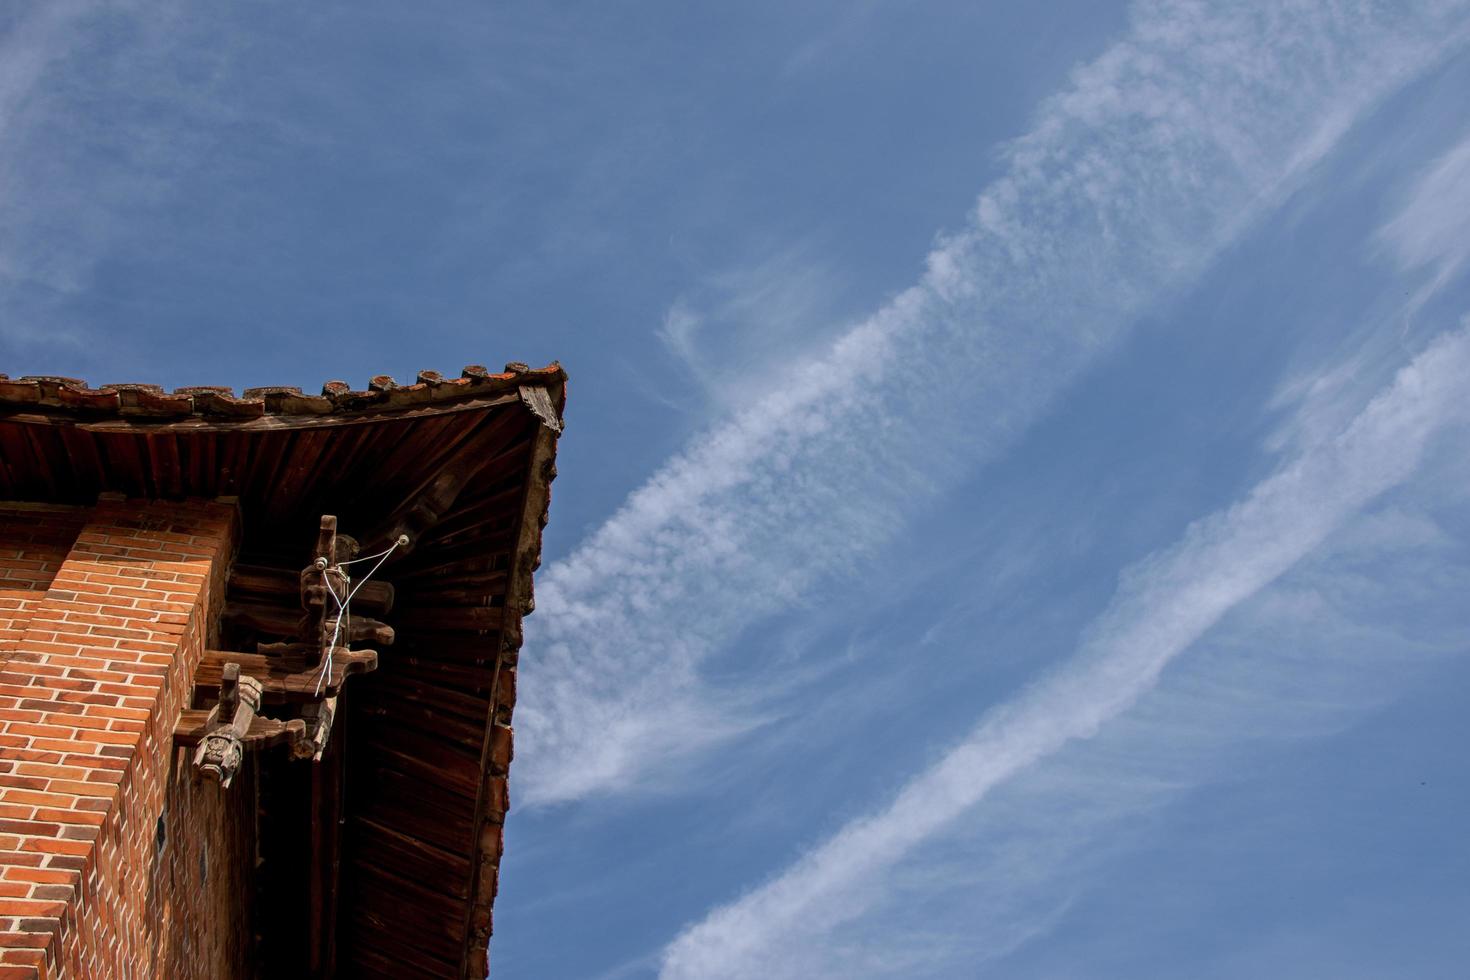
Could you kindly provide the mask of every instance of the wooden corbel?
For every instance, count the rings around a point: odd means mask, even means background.
[[[294,744],[305,738],[306,724],[300,719],[281,720],[262,716],[257,714],[239,740],[240,750],[256,751],[282,744]],[[179,747],[199,747],[210,734],[215,716],[214,708],[206,709],[188,709],[182,712],[173,732],[174,744]]]
[[[347,597],[351,594],[351,580],[341,565],[356,557],[360,549],[355,539],[337,533],[337,517],[325,514],[321,520],[315,561],[300,574],[302,606],[317,616],[313,697],[301,706],[301,717],[305,725],[305,737],[292,746],[292,758],[320,760],[329,740],[335,716],[336,700],[335,691],[323,691],[342,657],[344,667],[353,660],[347,645],[354,638],[371,636],[378,642],[392,643],[393,629],[374,620],[354,623]],[[373,669],[377,666],[375,653],[369,662],[358,663],[359,668]]]
[[[558,415],[546,388],[539,386],[522,386],[518,390],[521,400],[543,425],[559,435],[563,432],[563,421]]]
[[[337,699],[335,696],[304,704],[301,713],[305,728],[304,737],[292,745],[292,757],[298,759],[310,759],[320,761],[325,750],[335,717]]]
[[[352,615],[347,599],[353,584],[343,566],[356,556],[360,547],[353,538],[337,532],[337,518],[326,514],[321,521],[311,563],[292,580],[289,572],[255,569],[245,572],[238,592],[225,601],[225,621],[270,636],[288,637],[284,642],[259,642],[255,654],[207,649],[193,675],[196,704],[217,696],[218,704],[209,710],[184,710],[174,732],[175,744],[198,747],[194,761],[200,772],[227,785],[241,764],[244,750],[289,743],[293,758],[320,760],[331,736],[339,692],[349,675],[376,670],[379,655],[373,649],[351,650],[350,642],[363,639],[382,646],[394,642],[394,628],[374,618]],[[370,583],[363,590],[367,610],[381,614],[392,608],[393,589],[385,583]],[[261,716],[262,704],[286,709],[300,715],[285,721]],[[295,611],[281,603],[294,585],[300,604]]]
[[[327,655],[335,646],[334,640],[351,636],[351,614],[346,605],[352,582],[341,566],[356,557],[359,547],[355,539],[337,533],[337,517],[325,514],[321,519],[314,561],[299,573],[302,607],[315,615],[315,633],[316,647],[324,662]]]
[[[201,775],[217,781],[227,789],[243,760],[242,741],[248,734],[260,705],[262,686],[253,677],[241,674],[239,663],[226,663],[223,668],[219,688],[219,699],[206,722],[206,732],[194,756],[194,765]]]

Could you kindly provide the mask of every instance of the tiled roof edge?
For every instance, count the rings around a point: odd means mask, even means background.
[[[249,387],[237,398],[230,387],[190,386],[166,392],[160,386],[148,384],[104,384],[94,389],[79,379],[50,376],[26,376],[14,380],[0,373],[0,410],[44,409],[91,420],[106,418],[178,420],[194,417],[222,421],[244,421],[265,416],[314,417],[412,408],[507,393],[526,385],[546,387],[564,382],[567,376],[558,361],[537,370],[519,362],[510,362],[501,373],[492,373],[479,364],[466,366],[458,378],[446,378],[437,371],[421,371],[413,384],[401,385],[388,375],[372,377],[366,390],[353,390],[346,382],[326,381],[320,395],[306,395],[297,387]]]

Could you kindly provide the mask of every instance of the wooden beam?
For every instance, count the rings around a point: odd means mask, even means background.
[[[325,980],[336,976],[337,916],[343,817],[343,794],[345,775],[345,754],[348,748],[345,732],[326,744],[320,759],[312,768],[310,779],[310,850],[308,878],[310,929],[308,939],[308,976]],[[339,724],[346,725],[345,716]]]
[[[555,451],[560,429],[543,423],[533,440],[516,535],[515,557],[510,566],[504,607],[494,610],[502,614],[501,634],[502,652],[496,663],[476,778],[473,826],[475,842],[470,898],[463,913],[461,957],[457,972],[458,980],[475,980],[486,975],[489,938],[492,930],[491,910],[497,889],[506,798],[503,783],[510,758],[513,736],[508,715],[512,704],[502,701],[501,686],[514,670],[521,641],[521,617],[533,611],[532,573],[539,562],[542,529],[546,523],[550,499],[550,483],[556,478]]]
[[[504,619],[504,608],[485,605],[473,606],[448,606],[407,605],[400,609],[396,619],[406,628],[418,628],[449,631],[466,630],[495,630],[500,628]]]
[[[223,612],[224,621],[233,628],[245,629],[267,636],[304,640],[318,640],[317,633],[322,627],[321,618],[325,619],[325,636],[319,639],[324,650],[336,625],[336,608],[333,604],[328,615],[321,617],[266,602],[256,602],[232,596],[226,599]],[[342,626],[337,638],[339,643],[363,641],[382,646],[393,645],[396,635],[394,628],[374,618],[349,613],[342,618]]]
[[[302,702],[337,696],[348,676],[370,672],[378,667],[378,653],[372,650],[350,650],[340,646],[333,652],[330,672],[324,677],[321,670],[303,657],[288,658],[228,651],[205,651],[194,677],[196,697],[207,698],[218,688],[228,664],[236,663],[260,683],[262,690],[262,702],[269,703]]]
[[[241,740],[242,745],[256,750],[293,742],[305,736],[305,721],[298,719],[284,721],[256,715]],[[212,709],[187,709],[182,712],[173,732],[173,738],[176,746],[187,747],[198,745],[207,736],[209,719]]]
[[[314,551],[314,562],[300,572],[302,606],[309,610],[308,619],[315,627],[314,633],[320,657],[324,660],[344,626],[350,625],[350,612],[347,608],[351,580],[340,566],[355,557],[358,549],[355,540],[337,534],[337,518],[333,515],[323,515],[320,521],[319,534]],[[315,579],[325,590],[313,605],[306,593],[307,583]],[[311,633],[304,633],[302,639],[310,638]]]
[[[263,635],[277,637],[303,638],[311,633],[314,625],[312,618],[296,609],[284,607],[266,602],[252,602],[227,596],[222,614],[224,621],[233,628],[250,630]]]
[[[236,565],[232,570],[229,581],[229,594],[286,605],[294,604],[303,599],[311,600],[303,608],[311,608],[328,598],[318,572],[311,576],[312,581],[303,581],[304,573],[265,566]],[[353,599],[354,607],[374,616],[382,616],[391,611],[395,596],[393,584],[375,580],[361,583]]]

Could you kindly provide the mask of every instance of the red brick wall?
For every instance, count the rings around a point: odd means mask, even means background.
[[[91,512],[43,595],[26,597],[8,614],[19,633],[0,654],[0,904],[0,980],[12,977],[231,977],[245,973],[248,944],[253,797],[248,767],[228,791],[193,779],[187,751],[172,749],[171,728],[192,693],[192,678],[222,596],[236,531],[235,510],[223,504],[103,501]],[[0,555],[32,551],[36,542],[0,539]],[[36,587],[50,566],[34,569]]]
[[[4,658],[23,634],[27,622],[42,598],[89,515],[91,509],[33,504],[0,503],[0,659]]]

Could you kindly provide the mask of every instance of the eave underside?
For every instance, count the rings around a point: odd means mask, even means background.
[[[397,592],[389,621],[397,635],[393,646],[380,652],[378,671],[352,681],[334,735],[344,746],[336,902],[336,973],[345,976],[482,976],[499,857],[520,619],[530,606],[530,572],[537,565],[562,398],[560,371],[531,400],[514,390],[486,393],[474,403],[332,417],[267,418],[235,424],[196,417],[168,422],[65,416],[27,405],[0,418],[0,499],[87,503],[106,492],[160,498],[237,496],[245,533],[236,565],[294,576],[310,558],[305,549],[322,514],[335,514],[343,531],[359,537],[367,554],[408,528],[414,545],[379,573]],[[283,923],[292,912],[292,863],[306,855],[299,838],[278,836],[263,887]],[[263,792],[263,807],[291,808],[311,764],[266,759],[278,776]],[[271,638],[266,630],[226,620],[223,636],[228,649],[247,650]],[[277,955],[289,959],[292,943],[277,926]],[[296,810],[280,827],[303,818]]]

